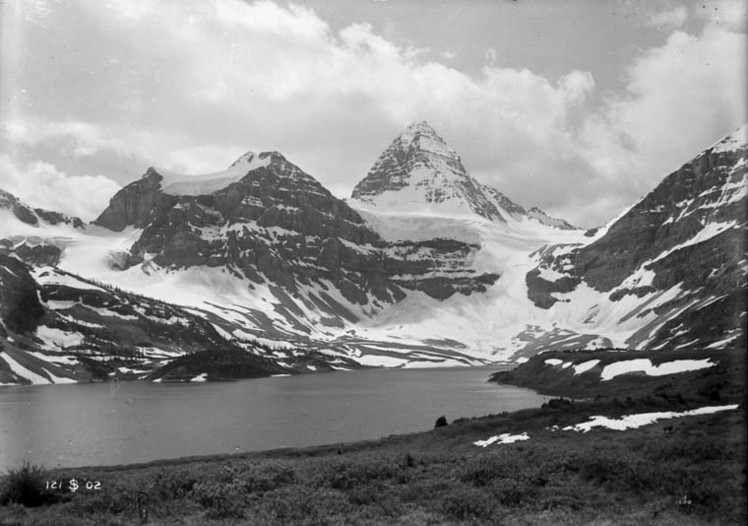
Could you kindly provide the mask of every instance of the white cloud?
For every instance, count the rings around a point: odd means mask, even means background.
[[[682,27],[688,17],[688,9],[684,6],[676,6],[671,8],[653,13],[650,18],[649,23],[654,26],[670,28]]]
[[[45,33],[30,26],[23,31],[29,60],[3,66],[2,76],[26,91],[17,107],[24,111],[6,120],[5,137],[29,156],[45,145],[56,145],[59,158],[72,158],[80,168],[113,160],[195,173],[221,170],[246,150],[278,150],[336,192],[348,191],[362,178],[383,148],[410,120],[428,119],[461,155],[468,169],[485,183],[492,184],[523,205],[541,207],[587,227],[602,222],[656,184],[669,171],[735,126],[745,88],[735,57],[743,53],[744,35],[727,30],[736,26],[710,19],[702,35],[674,32],[664,46],[644,52],[628,70],[628,94],[608,99],[603,108],[590,114],[595,82],[590,72],[570,71],[559,79],[547,79],[529,70],[496,66],[496,50],[487,52],[488,65],[474,77],[430,58],[440,55],[397,45],[378,34],[368,24],[354,24],[336,32],[310,9],[291,4],[288,8],[271,2],[93,1],[47,4],[44,21],[57,30]],[[654,16],[669,27],[685,16],[677,6]],[[98,168],[89,173],[103,173],[123,184],[132,173],[110,173]],[[66,173],[87,172],[66,166]],[[57,53],[65,47],[76,53]]]
[[[0,155],[0,188],[10,192],[30,206],[60,212],[79,217],[85,221],[91,220],[98,216],[107,205],[109,200],[120,187],[117,183],[103,176],[69,176],[59,171],[52,165],[42,162],[34,162],[26,166],[17,166],[8,155]]]
[[[729,30],[745,32],[748,19],[748,3],[744,0],[706,0],[695,4],[692,8],[694,15],[712,24],[723,27]]]
[[[700,35],[690,35],[680,31],[672,33],[664,46],[646,51],[628,70],[627,96],[610,99],[604,112],[588,119],[580,138],[583,154],[602,179],[621,190],[627,197],[635,193],[642,195],[653,188],[664,176],[678,168],[704,149],[745,122],[745,101],[746,85],[745,68],[734,59],[745,52],[745,35],[726,30],[710,23]]]

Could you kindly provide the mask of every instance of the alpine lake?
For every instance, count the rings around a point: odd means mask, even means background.
[[[442,414],[448,420],[499,413],[540,406],[547,398],[530,390],[487,382],[491,373],[512,367],[499,365],[472,368],[376,369],[220,382],[160,384],[145,381],[11,387],[0,388],[0,469],[16,468],[26,461],[49,468],[128,464],[163,459],[329,444],[380,438],[390,435],[430,430]]]

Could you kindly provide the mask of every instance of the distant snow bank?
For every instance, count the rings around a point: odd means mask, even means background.
[[[655,366],[649,359],[640,359],[620,361],[606,366],[601,373],[601,381],[607,381],[619,375],[632,372],[643,372],[650,376],[660,376],[693,371],[714,366],[717,363],[711,362],[709,358],[698,360],[677,360],[660,364]]]
[[[619,361],[606,365],[601,372],[601,381],[608,381],[620,375],[635,372],[641,372],[650,376],[662,376],[693,371],[711,367],[717,364],[707,358],[697,360],[693,359],[675,360],[655,365],[648,359],[636,359]],[[565,369],[573,365],[575,376],[583,373],[597,366],[600,360],[594,359],[574,366],[573,363],[550,357],[543,362],[547,365]]]
[[[621,431],[640,427],[654,423],[659,420],[717,413],[718,412],[738,409],[738,404],[733,405],[704,407],[698,409],[682,412],[661,412],[645,413],[629,415],[624,416],[619,419],[613,419],[603,416],[592,416],[590,420],[573,426],[568,426],[561,429],[567,431],[587,432],[596,427],[601,427]]]
[[[530,438],[526,432],[524,432],[518,435],[512,435],[508,433],[505,433],[497,436],[493,436],[485,440],[478,440],[473,444],[480,447],[486,447],[494,443],[499,444],[505,444],[512,443],[517,441],[521,441],[528,440]]]

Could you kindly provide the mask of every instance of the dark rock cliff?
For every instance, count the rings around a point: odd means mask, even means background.
[[[158,217],[176,203],[176,199],[172,196],[162,193],[160,183],[162,176],[153,168],[149,168],[144,176],[139,180],[128,185],[115,194],[108,206],[93,223],[115,231],[121,231],[128,226],[139,228],[145,227],[153,217]]]
[[[39,300],[38,293],[38,286],[33,278],[29,273],[25,264],[15,258],[0,254],[0,316],[5,327],[14,332],[22,334],[35,331],[44,313],[44,309]],[[0,326],[0,331],[5,332],[4,328]]]

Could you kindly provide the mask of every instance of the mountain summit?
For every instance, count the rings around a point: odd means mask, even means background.
[[[556,220],[543,213],[530,213],[497,190],[482,184],[471,176],[464,167],[460,157],[426,121],[411,123],[387,148],[379,157],[364,179],[357,184],[352,193],[351,205],[374,212],[423,213],[447,216],[477,215],[493,222],[504,223],[510,218],[519,220],[532,219],[546,225],[564,229],[575,228],[562,220]]]
[[[476,214],[486,219],[500,221],[505,220],[496,204],[484,191],[481,184],[469,175],[456,152],[452,150],[428,123],[421,121],[409,125],[389,146],[379,157],[364,179],[357,184],[352,193],[352,199],[364,207],[370,207],[383,211],[419,211],[453,215]]]

